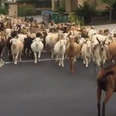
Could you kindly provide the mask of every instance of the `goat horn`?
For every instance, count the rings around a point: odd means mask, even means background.
[[[100,41],[97,36],[96,40],[97,39],[100,44]]]

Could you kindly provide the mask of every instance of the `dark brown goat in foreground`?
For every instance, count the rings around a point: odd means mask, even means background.
[[[110,99],[114,91],[115,93],[116,91],[116,65],[114,65],[107,68],[104,68],[99,71],[97,81],[97,104],[98,112],[98,116],[101,116],[100,114],[101,112],[101,102],[100,104],[101,100],[102,90],[106,91],[105,92],[105,97],[103,102],[102,111],[102,116],[103,116],[105,116],[105,107],[107,103]]]

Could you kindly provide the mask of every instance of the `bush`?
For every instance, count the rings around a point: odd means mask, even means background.
[[[33,6],[20,6],[18,9],[18,15],[21,16],[31,16],[36,14],[36,8]]]
[[[65,8],[63,7],[59,7],[57,10],[58,13],[60,14],[64,14],[65,10]]]
[[[4,15],[8,14],[8,8],[1,8],[0,6],[0,14],[4,14]]]
[[[84,22],[83,17],[79,17],[79,16],[75,14],[75,12],[71,13],[69,15],[69,21],[76,24],[83,25],[84,25]]]
[[[56,5],[55,3],[56,7],[56,10],[54,10],[60,14],[64,14],[65,12],[65,2],[62,0],[63,1],[59,0],[60,1],[57,0]]]

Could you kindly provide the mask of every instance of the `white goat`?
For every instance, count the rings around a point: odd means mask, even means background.
[[[66,40],[60,40],[55,44],[54,49],[54,55],[56,55],[56,61],[59,61],[59,66],[65,67],[64,66],[64,59],[66,48]]]
[[[11,51],[13,59],[14,64],[17,64],[18,60],[18,56],[21,63],[21,57],[24,45],[22,41],[18,39],[14,38],[10,40],[11,44],[12,44],[11,47]]]
[[[40,38],[36,38],[35,40],[34,38],[32,45],[31,43],[31,48],[34,54],[34,59],[35,57],[34,63],[37,63],[37,58],[38,60],[41,56],[41,53],[44,47],[44,46],[41,39]]]
[[[93,61],[99,66],[103,65],[106,61],[107,59],[107,46],[105,45],[105,41],[100,41],[97,37],[98,42],[99,43],[94,46],[93,47],[92,51],[93,49]]]
[[[53,58],[53,53],[52,55],[54,46],[55,45],[59,38],[57,37],[59,37],[58,34],[59,33],[48,33],[48,36],[47,34],[45,41],[46,39],[46,46],[50,46],[49,47],[51,51],[50,50],[51,54],[51,58]]]
[[[81,57],[82,55],[83,62],[86,66],[87,68],[89,63],[90,63],[92,55],[92,51],[91,44],[92,44],[90,40],[87,40],[86,42],[82,44],[81,53]]]
[[[12,29],[7,28],[5,31],[6,33],[6,38],[8,39],[11,35]]]

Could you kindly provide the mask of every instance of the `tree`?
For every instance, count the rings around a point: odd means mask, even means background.
[[[29,2],[34,3],[32,2],[37,2],[37,0],[16,0],[19,2]]]
[[[46,1],[44,2],[49,1],[51,0],[17,0],[15,1],[22,2],[26,2],[37,3],[42,1]]]
[[[95,16],[96,12],[96,10],[94,6],[89,5],[89,4],[86,0],[82,6],[81,5],[77,7],[77,9],[75,11],[77,16],[79,17],[83,17],[84,21],[85,24],[89,24],[90,23],[93,16]]]
[[[116,0],[101,0],[102,2],[107,4],[108,5],[107,9],[109,10],[109,20],[111,23],[112,17],[112,7],[116,2]]]

